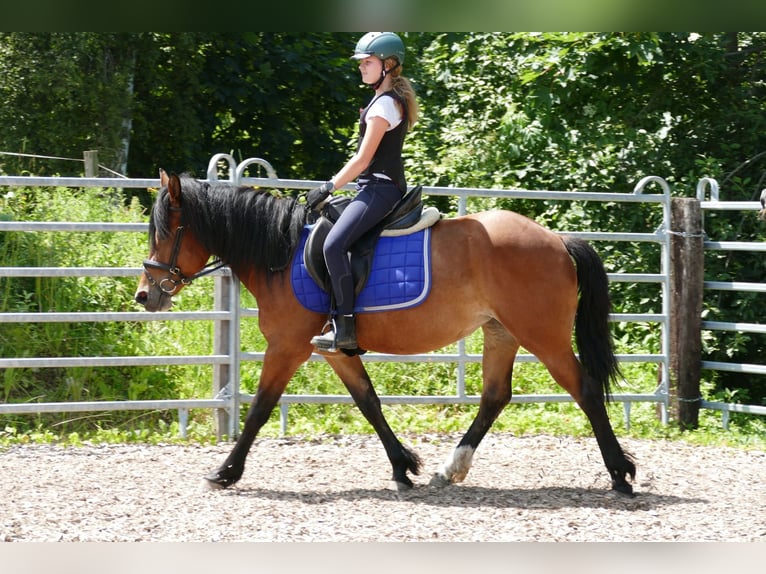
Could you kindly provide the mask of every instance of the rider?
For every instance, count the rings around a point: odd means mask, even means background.
[[[333,330],[312,338],[311,343],[319,349],[357,349],[354,313],[354,284],[348,253],[351,245],[386,216],[406,192],[402,150],[405,134],[417,120],[418,107],[411,84],[401,73],[405,53],[404,44],[399,36],[391,32],[369,32],[358,41],[352,58],[358,60],[362,81],[374,89],[375,93],[369,104],[361,112],[357,151],[336,175],[321,186],[310,191],[307,197],[308,206],[313,209],[322,204],[333,191],[356,179],[357,194],[343,212],[328,234],[324,246],[324,256],[330,276],[334,306],[332,314]]]

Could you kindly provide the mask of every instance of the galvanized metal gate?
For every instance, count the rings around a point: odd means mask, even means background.
[[[0,323],[93,321],[212,321],[215,327],[215,348],[213,354],[197,356],[119,357],[0,358],[0,369],[87,366],[127,366],[213,364],[213,398],[130,401],[0,404],[0,414],[160,409],[177,409],[181,434],[185,433],[189,408],[211,408],[219,414],[219,434],[234,437],[238,435],[240,406],[253,398],[240,390],[240,371],[242,362],[263,360],[264,351],[240,352],[240,318],[257,316],[257,309],[240,307],[240,283],[226,267],[213,274],[215,285],[215,311],[151,313],[135,312],[74,313],[70,312],[28,313],[0,313]],[[610,282],[657,283],[663,292],[661,313],[614,314],[613,321],[658,323],[661,330],[661,348],[659,353],[617,355],[620,362],[657,363],[659,372],[658,385],[652,393],[615,393],[614,400],[623,404],[626,423],[630,422],[631,404],[638,402],[651,402],[659,405],[663,421],[667,421],[668,399],[669,245],[670,189],[665,179],[650,175],[638,182],[633,193],[572,192],[424,187],[424,194],[458,196],[460,214],[465,213],[468,197],[494,197],[560,201],[598,201],[619,204],[654,204],[661,212],[662,224],[651,233],[585,231],[565,233],[593,241],[653,242],[660,247],[660,268],[652,273],[609,273]],[[454,354],[439,352],[420,355],[397,356],[369,353],[362,360],[382,362],[449,362],[457,365],[454,394],[434,396],[381,395],[383,404],[477,404],[480,396],[466,393],[465,375],[467,364],[481,361],[481,355],[467,353],[465,341],[460,341]],[[269,188],[306,190],[320,184],[315,181],[279,179],[269,163],[253,157],[238,164],[229,154],[216,154],[209,162],[207,176],[208,181],[218,180],[222,162],[228,167],[229,181]],[[0,176],[0,185],[137,188],[158,187],[159,179],[20,177]],[[147,224],[44,222],[0,222],[0,231],[29,232],[35,231],[132,232],[147,233]],[[99,276],[114,277],[139,276],[142,270],[137,268],[26,268],[0,267],[0,277],[76,277]],[[282,431],[287,432],[289,405],[297,403],[352,403],[348,395],[284,394],[280,402]],[[514,395],[512,403],[572,401],[568,394]],[[520,354],[518,362],[536,362],[535,356]],[[265,173],[265,177],[248,177],[250,168]],[[757,209],[756,202],[748,202],[740,209]],[[704,402],[703,407],[736,410]],[[706,325],[706,328],[724,328],[719,325]],[[717,248],[715,244],[706,242],[706,247]],[[310,360],[322,360],[318,354]],[[718,364],[704,368],[720,368]]]
[[[718,211],[750,211],[762,209],[760,203],[755,201],[725,201],[721,199],[718,182],[711,178],[704,178],[697,183],[696,196],[704,213]],[[701,400],[700,407],[721,411],[723,428],[728,428],[731,412],[766,415],[766,406],[716,402]],[[750,241],[718,241],[705,237],[704,248],[711,251],[740,251],[761,253],[766,252],[766,243]],[[702,321],[702,329],[719,332],[731,332],[766,333],[766,324],[760,324],[737,322]],[[766,375],[766,365],[729,362],[702,361],[701,367],[708,370],[747,373],[758,375]],[[750,283],[734,281],[704,281],[705,291],[730,291],[766,293],[766,283]],[[707,191],[711,196],[706,199]]]

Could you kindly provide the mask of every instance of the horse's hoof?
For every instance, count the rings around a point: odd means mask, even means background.
[[[413,483],[409,478],[405,472],[394,472],[391,479],[396,486],[397,491],[402,491],[411,489],[414,487]]]
[[[216,480],[211,480],[208,476],[204,476],[202,482],[202,490],[221,490],[226,488],[226,486],[215,481]]]
[[[236,481],[230,478],[226,478],[221,476],[220,472],[216,471],[208,474],[203,477],[208,489],[213,490],[225,489]]]
[[[429,483],[429,486],[440,488],[448,487],[451,483],[451,481],[441,474],[437,472],[433,474],[431,479]]]
[[[394,480],[393,485],[397,492],[408,492],[413,490],[413,483],[404,483],[400,481]]]
[[[632,485],[626,483],[621,484],[613,484],[612,490],[620,494],[621,495],[626,496],[631,498],[635,497]]]

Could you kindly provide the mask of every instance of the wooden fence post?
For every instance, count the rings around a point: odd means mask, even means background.
[[[669,333],[670,337],[669,380],[670,415],[682,429],[697,428],[701,397],[700,388],[701,366],[701,322],[704,270],[703,232],[700,202],[695,198],[672,198],[671,203],[670,280],[671,296]]]
[[[89,151],[84,151],[84,173],[86,178],[93,178],[98,177],[98,150],[91,150]]]

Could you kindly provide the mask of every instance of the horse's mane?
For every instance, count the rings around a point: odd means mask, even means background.
[[[190,229],[205,248],[232,267],[252,266],[269,274],[282,270],[288,265],[298,245],[306,218],[307,208],[292,197],[278,197],[265,190],[223,182],[208,183],[185,176],[181,176],[181,223]],[[167,238],[173,231],[169,226],[170,198],[167,190],[163,186],[152,209],[149,234],[150,241],[154,241],[155,233],[160,239]]]

